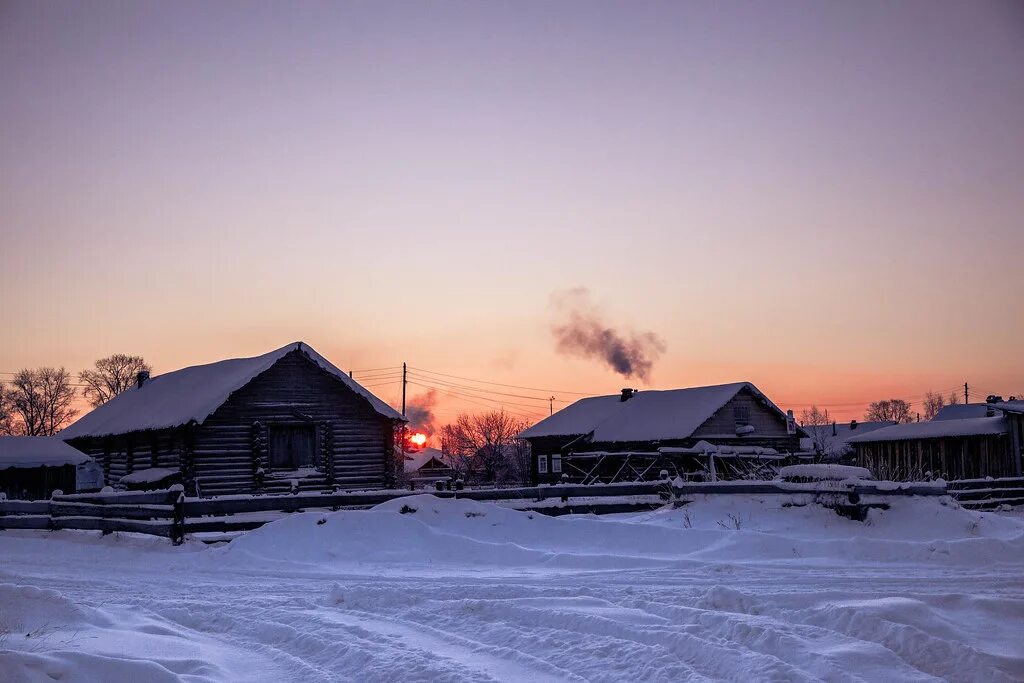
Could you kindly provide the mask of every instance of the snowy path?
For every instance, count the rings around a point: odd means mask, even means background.
[[[718,561],[595,571],[565,569],[419,566],[415,568],[348,563],[338,568],[280,563],[220,566],[206,548],[173,549],[150,539],[100,539],[84,534],[0,534],[0,582],[54,589],[76,605],[108,611],[125,610],[147,620],[150,629],[209,644],[213,664],[205,669],[167,666],[168,680],[367,681],[410,680],[492,681],[867,680],[1024,680],[1024,582],[1019,565],[887,563],[883,564]],[[242,659],[251,667],[243,677],[232,667]]]

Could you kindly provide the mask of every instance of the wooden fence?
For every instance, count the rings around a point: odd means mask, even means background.
[[[964,507],[974,509],[996,509],[1003,505],[1024,505],[1024,478],[976,479],[952,481],[948,483],[949,493]]]
[[[161,491],[60,495],[41,501],[0,500],[0,529],[75,529],[145,533],[169,538],[178,545],[188,533],[230,532],[254,529],[286,513],[317,509],[335,510],[368,508],[386,501],[423,493],[401,490],[226,496],[211,498],[186,498],[180,486]],[[838,512],[856,517],[870,507],[885,506],[884,499],[896,496],[946,496],[946,486],[930,484],[865,483],[851,486],[838,483],[797,484],[774,481],[740,481],[678,484],[665,481],[587,485],[574,484],[498,489],[472,489],[429,492],[440,498],[457,498],[479,501],[504,501],[518,509],[553,515],[571,513],[607,513],[656,508],[670,501],[686,505],[689,496],[708,494],[808,494],[829,499]]]

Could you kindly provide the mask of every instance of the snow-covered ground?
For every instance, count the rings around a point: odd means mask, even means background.
[[[359,512],[297,513],[218,547],[194,542],[175,548],[163,539],[82,532],[0,532],[0,681],[104,681],[665,680],[1024,680],[1024,518],[965,511],[943,499],[898,499],[888,511],[873,510],[866,524],[849,520],[796,496],[701,496],[683,508],[605,517],[551,517],[467,501],[443,501],[424,494]]]

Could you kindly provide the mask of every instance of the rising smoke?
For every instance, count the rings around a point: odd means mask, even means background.
[[[406,411],[406,417],[408,421],[408,427],[414,431],[420,431],[430,435],[434,433],[434,427],[435,417],[433,412],[437,403],[437,392],[432,389],[425,393],[412,398],[407,402]]]
[[[563,320],[553,325],[552,329],[559,353],[581,357],[599,359],[626,378],[636,378],[648,382],[654,362],[666,348],[664,341],[653,332],[621,332],[607,325],[602,319],[602,313],[592,304],[588,289],[581,287],[555,293],[552,298],[554,308]]]

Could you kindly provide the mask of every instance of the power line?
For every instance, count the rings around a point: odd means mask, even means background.
[[[449,387],[477,391],[492,395],[496,395],[540,401],[541,402],[549,402],[550,398],[548,397],[533,396],[490,390],[478,387],[455,383],[423,375],[418,375],[418,373],[411,373],[412,376],[419,376],[421,380],[434,382]],[[569,402],[555,398],[556,401],[568,403]]]
[[[509,404],[505,404],[492,399],[480,397],[471,397],[440,387],[434,387],[409,381],[409,384],[412,384],[430,389],[434,389],[448,396],[476,405],[493,410],[495,406],[487,403],[481,403],[478,401],[487,401],[491,403],[497,404],[497,407],[506,408]],[[534,413],[521,410],[512,409],[508,409],[509,412],[520,417],[527,417],[533,419],[543,417],[541,413]]]
[[[356,373],[367,373],[380,371],[391,370],[401,370],[401,366],[393,366],[387,367],[365,369],[361,369],[351,370],[351,372]]]
[[[447,392],[451,395],[488,401],[503,406],[515,406],[539,411],[541,406],[500,400],[481,395],[464,393],[456,391],[445,387],[427,384],[410,380],[409,383],[418,386],[439,391]]]
[[[422,368],[417,368],[410,366],[410,369],[430,374],[484,384],[509,388],[513,388],[548,393],[555,393],[570,394],[582,396],[593,396],[600,394],[597,392],[583,392],[563,390],[547,389],[541,388],[507,384],[482,380],[433,371]]]

